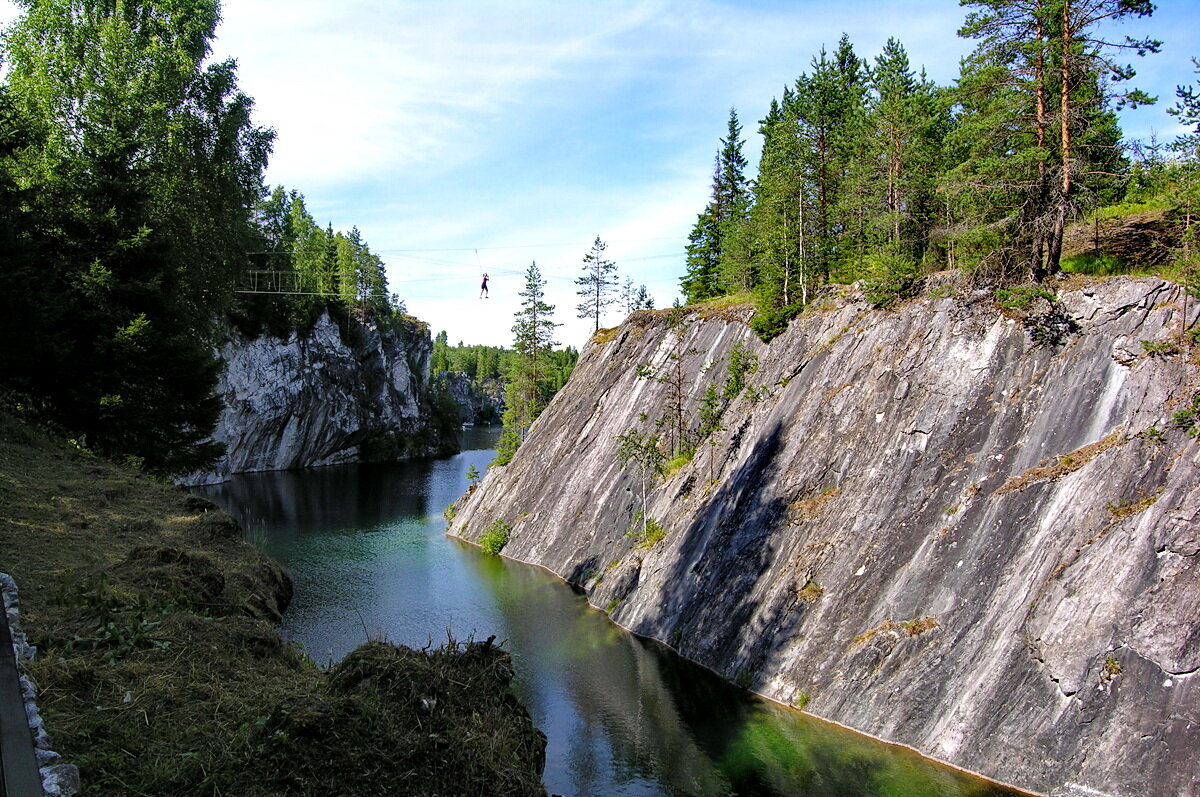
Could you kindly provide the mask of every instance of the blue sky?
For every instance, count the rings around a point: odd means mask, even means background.
[[[720,2],[709,0],[421,0],[225,0],[215,55],[238,58],[241,87],[257,100],[257,119],[279,133],[267,180],[302,191],[317,222],[348,230],[354,224],[388,264],[390,283],[412,312],[455,341],[508,345],[524,269],[535,259],[548,280],[547,299],[557,306],[560,342],[580,346],[591,328],[576,316],[575,278],[593,239],[599,234],[622,275],[646,284],[661,308],[677,296],[687,233],[708,196],[712,163],[730,106],[739,109],[754,170],[757,119],[824,43],[832,47],[845,31],[861,56],[874,57],[889,36],[896,36],[937,82],[950,83],[971,43],[955,36],[965,14],[955,0],[883,0]],[[1177,83],[1195,81],[1188,57],[1200,54],[1200,0],[1166,0],[1152,18],[1124,24],[1118,32],[1161,38],[1164,52],[1138,61],[1138,85],[1163,98],[1158,106],[1125,116],[1126,134],[1171,136],[1176,128],[1165,112]],[[477,299],[480,272],[492,274],[492,298]],[[0,21],[13,18],[12,5],[0,1]]]

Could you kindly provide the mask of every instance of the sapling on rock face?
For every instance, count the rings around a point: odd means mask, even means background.
[[[645,510],[647,497],[648,483],[651,478],[662,474],[667,459],[659,446],[659,438],[655,435],[642,433],[631,429],[619,436],[618,458],[623,466],[628,466],[632,463],[637,469],[640,477],[641,495],[642,536],[644,539],[649,529]]]

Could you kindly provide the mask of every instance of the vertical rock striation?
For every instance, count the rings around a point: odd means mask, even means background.
[[[777,700],[1005,782],[1057,795],[1200,794],[1200,567],[1200,444],[1171,418],[1200,390],[1195,366],[1170,349],[1185,305],[1194,323],[1196,308],[1173,283],[1122,277],[1063,290],[1054,305],[1037,298],[1022,312],[1000,313],[990,292],[973,292],[943,275],[939,288],[891,313],[873,310],[851,291],[831,293],[768,346],[758,341],[746,325],[750,309],[637,312],[613,336],[595,341],[508,466],[490,469],[479,489],[461,501],[450,532],[474,541],[495,517],[513,523],[505,555],[548,567],[586,590],[618,622]],[[758,367],[689,463],[654,484],[645,509],[667,532],[651,547],[626,534],[641,500],[639,476],[617,460],[617,437],[631,428],[651,433],[681,397],[693,431],[707,384],[723,385],[735,345],[758,357]],[[645,377],[673,372],[678,362],[684,381]]]
[[[226,455],[211,471],[189,475],[184,483],[195,484],[221,482],[233,473],[292,469],[350,462],[391,460],[453,452],[457,444],[453,425],[435,416],[429,393],[429,364],[433,346],[426,326],[414,320],[383,327],[351,321],[342,329],[326,312],[308,332],[294,332],[284,340],[266,335],[248,340],[234,331],[219,353],[226,366],[218,387],[226,405],[212,438],[227,445]]]

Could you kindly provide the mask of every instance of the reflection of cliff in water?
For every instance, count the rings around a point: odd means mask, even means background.
[[[251,536],[259,529],[270,528],[276,537],[292,534],[323,533],[339,529],[372,530],[399,517],[424,517],[428,511],[427,486],[434,464],[430,461],[419,460],[405,463],[335,466],[299,471],[241,474],[224,483],[198,488],[202,493],[230,511]]]
[[[475,559],[484,582],[491,588],[518,652],[516,689],[540,725],[554,721],[554,701],[569,701],[593,722],[566,731],[575,735],[569,750],[550,735],[545,781],[550,793],[570,783],[581,793],[602,793],[606,778],[615,776],[626,790],[641,793],[772,795],[798,794],[855,797],[862,795],[1009,795],[1018,793],[961,775],[902,748],[893,747],[757,699],[654,642],[642,640],[616,627],[582,600],[565,603],[541,574],[498,559]],[[542,674],[554,666],[564,672],[569,695],[545,695]]]

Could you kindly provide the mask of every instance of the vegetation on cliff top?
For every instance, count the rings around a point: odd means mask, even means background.
[[[479,793],[538,794],[545,740],[506,689],[512,673],[508,655],[489,642],[449,643],[438,650],[416,651],[373,641],[325,673],[280,638],[273,624],[290,596],[290,583],[283,571],[244,542],[235,523],[210,503],[99,458],[7,413],[0,412],[0,540],[7,569],[21,590],[23,628],[39,653],[29,668],[55,749],[80,768],[84,789],[95,794],[396,794]]]
[[[767,339],[781,331],[823,283],[861,281],[868,299],[882,308],[909,294],[922,274],[954,267],[993,284],[1042,279],[1063,269],[1114,274],[1148,266],[1167,277],[1194,284],[1198,252],[1194,220],[1200,211],[1200,103],[1197,86],[1180,87],[1172,112],[1189,131],[1165,148],[1156,142],[1123,145],[1114,110],[1154,100],[1124,84],[1134,71],[1117,59],[1157,52],[1158,41],[1105,38],[1113,24],[1153,13],[1153,3],[1116,0],[1022,3],[1009,0],[963,0],[970,9],[959,34],[977,42],[954,87],[938,86],[912,65],[902,44],[891,38],[873,62],[860,57],[847,37],[813,57],[810,68],[772,102],[757,129],[764,139],[756,179],[749,180],[740,120],[733,110],[717,157],[710,200],[698,216],[687,246],[687,271],[680,281],[689,303],[726,294],[751,293],[757,306],[754,328]],[[1165,230],[1146,239],[1143,223],[1133,233],[1134,246],[1116,250],[1102,244],[1098,223],[1092,236],[1072,235],[1071,224],[1100,218],[1108,206],[1110,218],[1155,209]]]

